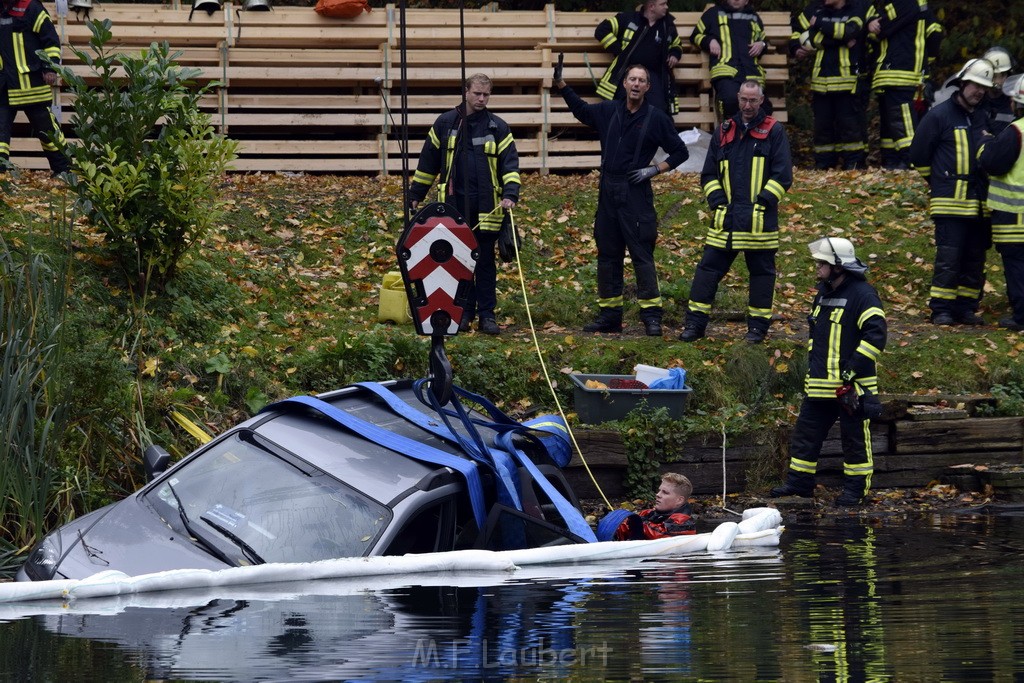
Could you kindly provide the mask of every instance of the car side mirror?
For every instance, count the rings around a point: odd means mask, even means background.
[[[164,472],[168,467],[170,463],[171,457],[167,450],[158,445],[154,444],[149,446],[145,449],[143,458],[146,477],[147,481],[151,481]]]

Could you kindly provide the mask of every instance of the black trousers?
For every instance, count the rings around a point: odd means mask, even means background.
[[[690,304],[686,319],[686,326],[706,327],[711,309],[719,283],[731,267],[739,251],[705,246],[702,258],[698,265],[690,291]],[[747,320],[748,328],[768,331],[776,278],[775,258],[776,250],[743,250],[744,257],[750,275]]]
[[[1024,326],[1024,243],[997,243],[995,246],[1002,258],[1007,288],[1007,293],[1012,312],[1013,322]]]
[[[597,252],[597,282],[599,301],[602,308],[621,310],[624,287],[624,262],[627,249],[633,265],[637,286],[637,299],[640,306],[642,319],[660,319],[662,314],[661,299],[654,256],[654,250],[657,239],[657,218],[653,201],[653,193],[650,182],[631,185],[624,179],[602,173],[594,230]]]
[[[986,252],[991,243],[991,227],[988,219],[934,216],[935,229],[936,254],[930,296],[929,306],[933,313],[948,313],[955,316],[977,311],[981,298],[985,281],[984,270]]]
[[[842,157],[845,169],[862,168],[864,164],[864,147],[862,139],[858,96],[851,92],[835,92],[831,93],[812,93],[812,107],[814,118],[814,132],[813,136],[815,167],[819,169],[827,169],[836,167]]]
[[[880,127],[881,160],[884,168],[909,168],[909,149],[919,118],[912,104],[916,91],[915,87],[897,87],[881,89],[878,96]]]
[[[844,462],[843,488],[858,496],[864,496],[870,488],[873,463],[869,426],[870,420],[865,418],[860,410],[851,416],[842,410],[838,400],[805,398],[802,403],[796,423],[793,429],[790,446],[790,480],[806,488],[809,482],[812,486],[822,445],[830,430],[837,420],[839,421]]]
[[[57,174],[70,170],[70,162],[63,152],[64,138],[59,125],[53,115],[49,103],[36,103],[19,106],[0,105],[0,158],[8,159],[14,121],[18,110],[25,112],[33,132],[39,140],[52,173]]]

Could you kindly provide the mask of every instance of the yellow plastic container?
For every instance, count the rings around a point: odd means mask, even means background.
[[[412,318],[403,280],[400,272],[393,271],[385,274],[382,281],[379,299],[378,320],[382,322],[391,322],[399,324],[411,322]]]

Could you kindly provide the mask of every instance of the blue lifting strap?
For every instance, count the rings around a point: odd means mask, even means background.
[[[452,428],[446,415],[441,415],[444,425],[438,422],[409,404],[381,384],[373,382],[360,382],[353,385],[371,392],[382,400],[397,414],[411,423],[444,440],[457,445],[471,457],[494,471],[500,483],[498,487],[498,498],[501,503],[522,511],[522,504],[515,474],[515,465],[511,457],[506,453],[487,448],[471,423],[467,429],[471,435],[472,441],[468,441],[465,437]]]
[[[454,395],[465,395],[485,408],[493,417],[497,417],[501,422],[489,423],[477,420],[473,421],[478,425],[496,430],[495,442],[500,449],[487,449],[497,462],[510,457],[526,470],[551,501],[571,532],[589,542],[596,542],[596,536],[578,509],[567,500],[537,467],[527,455],[514,446],[512,439],[516,433],[530,434],[523,425],[514,421],[486,399],[454,386]],[[382,398],[397,414],[446,441],[460,440],[448,424],[442,425],[408,404],[382,385],[370,382],[357,384]],[[439,411],[445,418],[444,411]]]
[[[483,488],[476,463],[456,455],[450,454],[404,436],[400,435],[368,422],[315,397],[309,396],[294,396],[267,406],[260,411],[283,410],[298,406],[303,406],[313,409],[336,423],[377,444],[402,455],[431,464],[448,467],[462,474],[466,481],[470,500],[475,520],[479,529],[483,531],[486,518]]]

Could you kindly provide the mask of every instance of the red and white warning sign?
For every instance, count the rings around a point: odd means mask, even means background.
[[[456,335],[467,295],[471,286],[477,258],[477,241],[471,229],[453,208],[445,204],[435,203],[423,208],[413,219],[397,245],[400,266],[410,300],[414,323],[419,333],[427,335]]]

